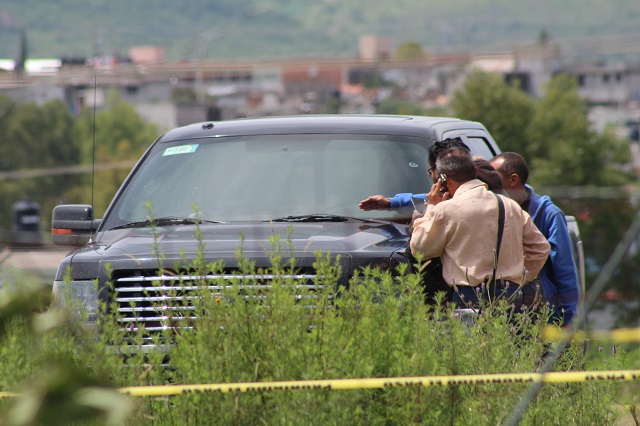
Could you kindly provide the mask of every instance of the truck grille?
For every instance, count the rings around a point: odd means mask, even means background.
[[[169,274],[140,276],[121,276],[113,280],[113,302],[112,309],[117,309],[117,319],[122,332],[133,335],[141,330],[144,324],[144,340],[151,340],[153,335],[170,330],[178,330],[193,329],[197,319],[196,302],[202,295],[202,291],[206,289],[213,298],[224,300],[232,289],[237,289],[248,294],[243,298],[266,298],[264,290],[268,291],[272,286],[273,279],[277,279],[290,285],[296,290],[291,292],[301,306],[314,306],[316,297],[313,293],[326,287],[315,282],[323,278],[311,273],[303,273],[276,275],[269,274],[240,274],[234,273],[224,274],[192,275]]]

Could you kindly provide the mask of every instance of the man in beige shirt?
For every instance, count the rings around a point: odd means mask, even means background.
[[[499,209],[496,195],[488,190],[486,184],[476,178],[477,169],[469,152],[458,148],[453,148],[441,153],[436,162],[436,168],[446,179],[446,191],[442,179],[436,182],[427,196],[428,205],[425,215],[414,222],[410,246],[413,254],[425,260],[440,257],[442,261],[444,280],[455,289],[453,301],[475,302],[471,298],[479,293],[474,291],[476,286],[490,281],[494,270],[494,263],[498,234]],[[504,228],[496,271],[496,281],[511,287],[510,294],[527,284],[538,275],[548,257],[550,246],[546,239],[535,226],[527,212],[511,199],[500,196],[504,204],[505,216]]]

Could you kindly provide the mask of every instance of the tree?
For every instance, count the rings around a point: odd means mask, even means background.
[[[0,103],[0,129],[4,139],[0,147],[0,170],[7,171],[54,168],[78,163],[81,157],[79,146],[74,134],[74,119],[63,101],[52,101],[41,106],[34,103],[18,104],[7,98],[1,98]],[[28,196],[40,203],[44,212],[50,212],[54,205],[58,203],[64,191],[78,184],[79,178],[73,175],[53,175],[51,176],[4,180],[0,191],[0,205],[5,207],[0,213],[0,220],[6,224],[11,223],[11,206],[23,196]]]
[[[0,142],[0,171],[7,171],[12,170],[14,162],[12,158],[13,143],[11,141],[8,136],[9,127],[13,122],[13,116],[15,112],[16,102],[8,96],[4,95],[0,95],[0,132],[3,136],[2,144]]]
[[[23,27],[20,34],[20,42],[18,56],[15,62],[14,71],[18,77],[25,71],[26,62],[28,57],[28,45],[27,40],[26,31]]]
[[[548,31],[546,28],[542,28],[538,36],[538,44],[541,45],[546,45],[548,44],[550,40],[550,36]]]
[[[624,172],[625,167],[631,160],[628,142],[618,138],[610,131],[600,134],[591,129],[588,117],[588,109],[586,104],[579,96],[576,81],[568,76],[561,75],[556,77],[549,83],[544,97],[536,103],[528,130],[529,149],[527,151],[532,168],[535,172],[533,181],[539,185],[620,185],[629,181],[630,175]]]
[[[516,151],[528,158],[528,143],[526,130],[534,109],[534,100],[518,88],[507,85],[499,75],[476,70],[468,75],[462,88],[455,92],[451,104],[454,116],[483,123],[492,134],[499,146],[505,151]]]
[[[81,157],[78,144],[73,132],[74,118],[63,101],[55,100],[40,106],[34,103],[23,104],[19,105],[8,129],[8,137],[14,145],[12,149],[12,169],[26,169],[47,168],[68,165],[77,164]]]
[[[135,162],[158,136],[158,131],[155,126],[147,122],[135,111],[134,107],[121,99],[116,92],[109,92],[106,108],[96,114],[94,128],[93,111],[86,111],[77,124],[76,131],[79,139],[82,143],[82,163],[91,164],[95,157],[95,163],[109,163],[129,161]],[[129,168],[98,171],[93,178],[85,175],[83,187],[69,194],[76,202],[90,203],[90,195],[93,194],[94,211],[98,217],[102,215],[108,206],[116,192],[128,174]],[[95,130],[95,152],[94,154],[93,134]],[[93,192],[91,186],[93,180],[94,184]]]
[[[394,57],[398,60],[423,60],[428,58],[428,54],[424,51],[422,47],[418,42],[414,41],[407,41],[397,47]]]
[[[592,280],[613,251],[636,214],[636,210],[629,196],[623,197],[606,194],[583,196],[576,200],[569,188],[578,186],[587,188],[619,186],[632,181],[634,177],[628,167],[631,163],[629,142],[619,138],[610,130],[600,133],[593,130],[589,122],[587,105],[579,96],[576,82],[572,77],[560,75],[554,78],[548,86],[544,97],[536,103],[535,110],[529,126],[531,182],[535,187],[543,189],[544,185],[570,187],[559,191],[554,200],[566,214],[576,216],[579,222],[585,253],[591,267],[588,271],[588,282]],[[638,294],[638,256],[626,260],[614,273],[609,285],[625,295]],[[626,314],[633,315],[633,311]]]
[[[51,169],[80,164],[91,165],[93,160],[93,111],[87,111],[81,118],[75,118],[63,101],[53,101],[40,106],[34,103],[19,104],[7,97],[0,96],[0,132],[3,138],[0,148],[0,171],[12,171],[36,169]],[[95,136],[96,143],[95,158],[96,163],[109,163],[128,161],[135,162],[159,134],[155,126],[143,120],[131,105],[123,101],[116,94],[109,94],[107,108],[96,115]],[[88,174],[54,174],[49,176],[14,179],[5,179],[0,187],[0,218],[1,228],[10,228],[13,204],[24,196],[29,196],[42,205],[42,220],[46,224],[55,205],[65,202],[90,204],[92,199],[92,175]],[[97,171],[93,180],[95,184],[95,207],[97,216],[102,214],[130,170],[126,169]]]

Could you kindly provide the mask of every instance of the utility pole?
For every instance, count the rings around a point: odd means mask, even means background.
[[[15,63],[14,70],[17,78],[20,79],[23,75],[25,71],[26,67],[26,63],[28,54],[28,49],[26,31],[23,27],[21,30],[18,57]]]
[[[199,32],[197,39],[197,45],[196,47],[197,51],[195,83],[196,85],[195,89],[196,95],[196,99],[198,106],[202,107],[204,105],[205,101],[204,87],[203,76],[204,36],[203,32]]]

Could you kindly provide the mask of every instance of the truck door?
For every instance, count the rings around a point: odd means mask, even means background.
[[[460,137],[465,144],[470,147],[472,155],[479,155],[487,160],[491,160],[493,157],[501,152],[493,139],[489,133],[480,129],[455,129],[446,131],[442,135],[442,139]]]

